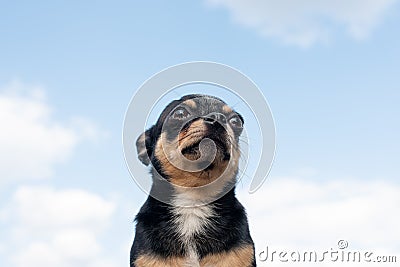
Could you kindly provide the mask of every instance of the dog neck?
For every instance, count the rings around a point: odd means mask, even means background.
[[[189,207],[203,206],[217,201],[224,196],[235,189],[236,177],[236,172],[234,177],[219,179],[205,186],[195,187],[183,187],[172,184],[168,179],[163,176],[153,168],[152,172],[153,182],[150,194],[154,198],[162,202],[172,205],[172,206]]]

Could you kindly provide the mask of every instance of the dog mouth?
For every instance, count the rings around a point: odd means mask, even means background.
[[[226,142],[221,137],[217,137],[211,134],[204,134],[200,135],[196,134],[198,136],[192,136],[190,141],[188,140],[181,149],[181,153],[187,158],[192,160],[196,160],[201,157],[200,144],[203,139],[209,139],[215,144],[216,150],[216,158],[225,161],[230,159],[230,154],[228,146]],[[203,148],[203,153],[209,151],[214,151],[210,146],[208,149],[209,144],[206,144],[204,150]]]

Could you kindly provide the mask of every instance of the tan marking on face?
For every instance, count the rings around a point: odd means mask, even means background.
[[[200,260],[200,267],[212,267],[216,266],[221,267],[250,267],[253,261],[254,255],[254,250],[252,245],[244,245],[229,251],[216,254],[209,255]]]
[[[157,256],[151,255],[141,255],[134,262],[135,266],[140,267],[178,267],[185,266],[185,258],[175,257],[162,258]]]
[[[193,99],[190,99],[183,102],[183,103],[193,109],[196,109],[197,108],[197,104],[196,103]]]
[[[176,156],[177,153],[181,153],[181,149],[186,142],[195,142],[189,138],[200,138],[198,137],[192,137],[188,138],[177,147],[178,138],[169,143],[166,138],[166,134],[162,133],[156,144],[155,151],[155,155],[160,162],[164,171],[170,178],[170,182],[176,185],[184,187],[197,187],[204,186],[218,179],[217,183],[218,187],[223,187],[227,181],[235,178],[234,175],[238,167],[238,163],[240,155],[239,147],[232,147],[231,152],[231,157],[229,161],[225,161],[221,160],[223,156],[221,154],[217,154],[213,163],[215,167],[210,170],[204,171],[191,172],[183,170],[175,166],[182,166],[180,157]],[[204,127],[203,122],[200,120],[193,123],[193,127],[189,127],[189,132],[200,130]],[[199,158],[199,156],[194,154],[192,155],[185,155],[185,158],[191,160],[195,160]],[[168,146],[165,150],[163,146],[163,141]],[[176,160],[175,164],[172,164],[169,159]],[[185,136],[179,135],[179,140]],[[216,153],[221,153],[218,149]],[[170,153],[168,156],[164,153]]]
[[[163,170],[165,174],[169,176],[172,183],[176,185],[188,187],[193,187],[200,186],[204,183],[208,183],[205,181],[201,181],[198,176],[196,176],[197,172],[190,172],[182,170],[174,165],[180,166],[178,164],[179,158],[172,155],[173,154],[180,153],[180,150],[176,151],[176,146],[172,144],[166,144],[171,145],[171,149],[174,151],[169,151],[169,149],[164,149],[163,144],[163,139],[166,143],[165,133],[162,133],[160,137],[157,141],[155,151],[155,155],[160,162]],[[173,160],[177,160],[175,165],[170,162],[165,153],[172,153],[169,155]]]
[[[155,151],[155,155],[160,162],[165,173],[167,175],[170,177],[170,182],[176,185],[184,187],[196,187],[203,186],[208,184],[219,177],[222,169],[225,170],[227,163],[223,163],[219,164],[219,168],[215,168],[209,171],[205,172],[197,171],[199,172],[191,172],[184,170],[182,170],[175,166],[176,165],[178,166],[182,164],[172,164],[165,154],[170,151],[164,151],[161,137],[157,142]],[[178,161],[181,159],[172,156],[174,160]],[[191,160],[195,160],[195,158],[191,159],[189,155],[187,158]],[[179,148],[178,151],[174,151],[174,153],[180,153]]]
[[[233,112],[233,111],[228,105],[224,105],[222,108],[225,113],[227,114]]]
[[[203,120],[199,119],[191,123],[191,124],[188,129],[185,130],[180,132],[178,136],[179,148],[182,149],[201,140],[205,134],[207,130]],[[196,158],[193,158],[193,159],[188,158],[192,160]]]

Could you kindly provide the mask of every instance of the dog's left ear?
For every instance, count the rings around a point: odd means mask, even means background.
[[[150,159],[152,152],[152,142],[151,140],[152,128],[148,129],[150,130],[147,130],[139,136],[136,142],[137,153],[139,159],[143,164],[147,166],[149,165],[151,160]]]

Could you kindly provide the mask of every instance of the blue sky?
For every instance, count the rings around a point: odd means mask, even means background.
[[[398,1],[362,2],[355,0],[322,5],[309,0],[297,5],[286,0],[274,6],[271,1],[244,1],[211,0],[170,2],[164,1],[6,1],[0,10],[0,96],[3,102],[3,126],[11,131],[1,136],[2,155],[0,185],[0,266],[22,266],[27,261],[42,266],[63,263],[67,266],[87,266],[98,265],[93,259],[101,259],[104,266],[127,266],[129,246],[133,229],[132,219],[145,196],[132,181],[125,165],[122,150],[122,125],[126,108],[134,92],[147,78],[166,67],[184,62],[198,60],[219,62],[237,68],[247,75],[260,87],[267,99],[274,115],[277,133],[276,157],[269,180],[263,187],[281,186],[272,183],[287,180],[292,187],[301,186],[294,181],[319,184],[341,181],[347,186],[346,182],[362,181],[367,183],[366,188],[374,188],[371,184],[383,182],[385,188],[398,188],[400,93],[400,39],[398,34],[400,9]],[[31,193],[42,192],[49,200],[61,198],[64,204],[74,210],[73,204],[64,202],[63,194],[74,196],[78,193],[65,190],[82,190],[82,198],[96,206],[109,205],[109,209],[94,212],[88,223],[77,218],[69,226],[56,222],[44,225],[53,229],[49,236],[39,237],[29,234],[42,229],[40,224],[32,226],[22,214],[31,214],[24,209]],[[91,240],[98,249],[86,254],[59,252],[66,243],[61,233],[76,229],[76,240]],[[37,146],[22,147],[17,139],[31,140],[30,129],[35,133]],[[50,112],[34,118],[27,116],[42,108],[49,108]],[[321,190],[328,190],[337,201],[341,200],[330,186],[315,186]],[[59,255],[47,263],[38,256],[46,253]],[[91,232],[91,225],[98,221],[105,226]],[[395,249],[389,242],[379,246],[388,251]],[[253,215],[255,221],[263,221],[263,212]],[[21,123],[10,126],[12,118],[21,118]],[[21,109],[22,115],[14,108],[8,108],[7,102]],[[400,235],[387,226],[390,236]],[[38,153],[42,143],[47,145],[43,153]],[[286,243],[299,245],[287,237]],[[24,158],[35,163],[30,167]],[[32,110],[25,107],[33,103]],[[358,244],[365,245],[360,237]],[[54,236],[60,235],[60,243]],[[397,215],[391,220],[398,221]]]

